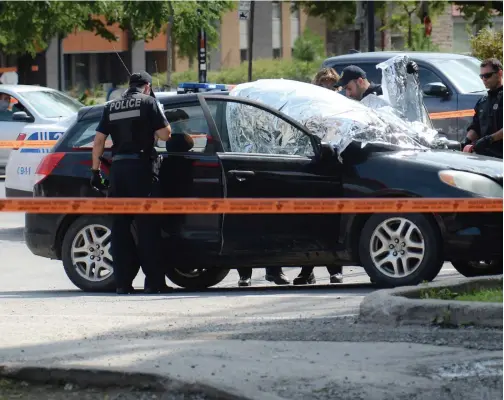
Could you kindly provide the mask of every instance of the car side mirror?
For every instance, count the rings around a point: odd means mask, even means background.
[[[449,96],[450,93],[449,90],[443,83],[439,82],[434,82],[432,83],[427,84],[423,87],[423,91],[425,95],[436,97],[441,97],[443,98]]]
[[[13,113],[12,118],[13,121],[30,122],[35,122],[34,117],[30,116],[24,111],[21,111]]]
[[[323,142],[320,145],[320,158],[323,159],[328,159],[333,157],[336,155],[336,151],[331,143]]]

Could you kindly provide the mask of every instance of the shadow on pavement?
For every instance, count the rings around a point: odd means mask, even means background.
[[[10,241],[17,242],[23,242],[25,241],[24,236],[24,227],[19,227],[15,228],[4,228],[0,229],[0,240]]]
[[[302,286],[262,286],[243,288],[236,287],[228,288],[211,288],[204,290],[192,290],[175,288],[172,293],[167,294],[147,295],[143,294],[141,290],[137,293],[125,296],[119,296],[114,293],[88,293],[77,290],[53,290],[31,291],[0,291],[0,298],[10,298],[14,297],[33,298],[79,297],[117,297],[118,299],[134,297],[143,297],[151,299],[160,299],[167,300],[170,296],[185,297],[217,297],[221,295],[244,296],[255,294],[259,295],[264,292],[268,294],[279,295],[287,293],[304,295],[309,293],[342,295],[347,294],[367,294],[377,289],[373,284],[356,284],[318,285]]]

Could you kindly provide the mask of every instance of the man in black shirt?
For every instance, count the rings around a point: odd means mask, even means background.
[[[145,71],[131,75],[128,89],[122,97],[106,104],[94,141],[91,185],[95,188],[102,189],[104,184],[100,171],[100,158],[104,152],[105,140],[110,136],[112,140],[112,165],[110,173],[109,197],[134,197],[145,198],[151,194],[153,181],[152,163],[153,161],[155,137],[165,141],[171,137],[171,128],[153,94],[151,87],[152,78]],[[134,219],[136,225],[140,263],[145,276],[145,293],[156,293],[167,292],[169,289],[165,282],[164,270],[160,268],[161,260],[158,255],[160,251],[159,240],[161,236],[151,215],[115,215],[111,235],[111,252],[114,264],[114,274],[118,294],[133,293],[132,283],[137,271],[132,265],[132,260],[137,259],[131,228]]]
[[[383,96],[383,91],[381,85],[369,81],[364,70],[359,67],[354,65],[351,65],[344,68],[339,81],[335,85],[335,87],[341,87],[346,91],[346,96],[355,100],[360,101],[367,96],[371,94],[374,94],[378,96]],[[418,65],[413,61],[409,61],[407,65],[407,74],[413,74],[418,73]]]
[[[354,65],[350,65],[343,69],[340,79],[336,85],[343,88],[346,92],[346,96],[355,100],[360,101],[369,94],[383,95],[383,93],[381,85],[368,81],[365,71],[359,67]]]
[[[503,159],[503,113],[502,109],[503,105],[503,71],[501,62],[494,58],[483,61],[480,66],[480,76],[489,92],[476,103],[475,110],[475,114],[472,122],[468,128],[467,135],[462,144],[463,149],[468,145],[473,145],[472,149],[475,153]]]

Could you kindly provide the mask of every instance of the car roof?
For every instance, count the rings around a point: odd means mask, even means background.
[[[193,103],[198,101],[197,97],[199,93],[177,94],[178,95],[168,94],[171,92],[155,92],[155,95],[158,101],[165,106],[176,105],[182,105],[185,103]],[[102,114],[104,108],[107,103],[103,103],[98,105],[86,106],[80,109],[78,113],[78,120],[99,118]],[[206,92],[201,94],[209,94],[207,95],[215,94],[226,95],[230,92],[224,91],[218,91],[216,92]]]
[[[57,91],[54,89],[43,86],[33,85],[22,85],[0,84],[0,90],[2,91],[16,93],[26,92],[41,91]]]
[[[444,60],[463,59],[472,58],[469,56],[460,54],[450,53],[425,52],[415,51],[410,52],[398,51],[385,51],[383,52],[369,52],[355,53],[336,56],[328,58],[324,61],[324,65],[331,64],[338,62],[362,62],[367,61],[369,62],[386,60],[399,55],[405,55],[416,61],[423,61],[428,63],[432,60]]]

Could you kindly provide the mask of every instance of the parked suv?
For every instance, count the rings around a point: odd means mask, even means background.
[[[419,67],[419,77],[424,97],[424,102],[436,128],[441,130],[447,135],[448,139],[460,141],[465,137],[467,127],[471,120],[475,104],[487,91],[479,76],[480,66],[480,60],[474,57],[463,55],[447,53],[421,52],[364,52],[332,57],[325,60],[322,67],[332,67],[340,74],[347,65],[357,65],[366,72],[368,80],[381,84],[381,69],[376,68],[377,64],[399,55],[406,55],[417,63]],[[458,116],[448,116],[441,114],[448,112],[459,112]]]

